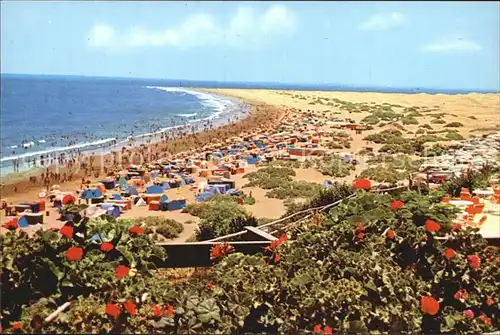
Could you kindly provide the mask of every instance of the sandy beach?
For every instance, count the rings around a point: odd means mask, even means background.
[[[312,111],[317,119],[322,120],[335,116],[341,119],[350,118],[359,123],[371,113],[367,111],[350,111],[341,107],[346,104],[351,107],[377,105],[393,105],[393,111],[402,112],[406,108],[420,108],[426,110],[418,119],[420,124],[404,126],[408,134],[415,133],[422,124],[431,124],[435,131],[445,130],[445,125],[451,122],[459,122],[463,125],[455,130],[465,138],[491,132],[500,126],[500,94],[480,94],[452,95],[367,93],[345,92],[286,91],[238,89],[199,89],[199,90],[237,98],[253,105],[251,114],[245,119],[234,124],[223,126],[212,131],[188,136],[181,139],[126,150],[124,164],[142,164],[141,160],[127,159],[133,156],[146,157],[152,161],[162,155],[173,157],[180,152],[189,153],[199,152],[213,145],[229,143],[229,138],[251,136],[274,131],[281,125],[281,121],[290,123],[304,112]],[[3,180],[2,200],[11,203],[37,199],[44,186],[38,183],[34,185],[25,178]],[[246,209],[257,218],[279,218],[286,210],[282,200],[265,197],[266,191],[257,187],[244,188],[245,193],[251,191],[257,202],[253,205],[245,205]],[[198,218],[178,211],[159,212],[148,211],[147,207],[134,207],[123,214],[121,218],[130,218],[146,216],[165,216],[186,224],[184,231],[175,241],[184,241],[196,231]],[[355,154],[370,144],[376,151],[381,145],[367,143],[364,139],[367,135],[379,132],[383,127],[377,126],[373,129],[361,132],[350,132],[350,148],[333,150],[333,152],[347,151]],[[313,169],[295,169],[296,175],[293,179],[321,184],[327,179],[333,179]],[[185,198],[189,204],[193,202],[197,191],[187,187],[182,187],[176,191],[172,190],[167,191],[167,195]],[[73,181],[58,183],[62,189],[75,193],[80,188],[82,175],[74,175]],[[58,214],[54,209],[49,209],[50,215],[44,219],[46,227],[59,227],[63,223],[57,220]],[[346,177],[334,179],[339,181],[352,182],[359,172],[369,166],[362,160],[359,165]],[[239,189],[248,182],[242,175],[236,175],[232,177],[236,184]],[[445,124],[432,124],[435,114],[442,114]],[[96,170],[100,169],[100,164],[113,155],[107,155],[96,160]],[[101,174],[97,179],[86,174],[85,178],[94,181],[101,180],[105,175]],[[199,182],[204,180],[195,175],[195,182]],[[249,167],[246,172],[252,172],[256,167]],[[318,130],[330,130],[327,125]],[[4,221],[4,215],[2,211],[0,219]]]

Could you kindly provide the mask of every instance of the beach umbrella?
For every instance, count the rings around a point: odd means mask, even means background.
[[[75,203],[76,200],[75,197],[69,194],[68,194],[64,196],[62,200],[62,204],[65,205],[66,205],[70,204]]]

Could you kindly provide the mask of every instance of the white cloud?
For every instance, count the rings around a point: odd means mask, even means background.
[[[89,32],[88,41],[89,46],[94,47],[106,47],[110,45],[113,41],[115,37],[115,31],[112,27],[105,25],[98,24],[93,27]]]
[[[424,52],[435,53],[461,53],[474,52],[482,50],[482,46],[473,41],[462,38],[447,38],[435,43],[424,46],[423,49]]]
[[[388,14],[377,14],[372,16],[365,22],[360,25],[360,30],[385,30],[393,28],[400,25],[404,23],[406,19],[403,14],[396,12]]]
[[[169,46],[184,49],[207,45],[227,45],[235,47],[245,47],[263,43],[277,37],[289,37],[295,30],[296,21],[295,14],[285,6],[275,4],[262,13],[255,13],[251,7],[240,7],[228,23],[223,25],[215,21],[211,15],[201,13],[188,16],[181,24],[163,29],[150,29],[143,27],[134,27],[128,31],[117,32],[113,27],[102,25],[97,25],[92,28],[89,34],[88,43],[90,47],[101,48],[122,48],[155,47]]]

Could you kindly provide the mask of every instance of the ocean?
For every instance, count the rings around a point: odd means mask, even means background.
[[[39,160],[40,156],[78,150],[84,153],[105,151],[115,147],[121,147],[128,142],[128,137],[150,139],[152,134],[166,132],[183,125],[195,125],[210,120],[215,124],[224,123],[229,117],[240,118],[249,110],[248,106],[233,98],[204,93],[182,88],[179,81],[49,76],[1,75],[1,175],[13,172],[13,160],[22,161],[21,171],[29,168],[33,159]]]

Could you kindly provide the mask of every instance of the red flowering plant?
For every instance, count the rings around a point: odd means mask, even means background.
[[[280,237],[279,239],[271,241],[270,245],[266,247],[265,248],[265,252],[264,256],[268,263],[272,263],[274,264],[280,261],[281,257],[281,256],[278,251],[278,247],[284,243],[288,240],[288,236],[284,232]]]
[[[0,237],[3,248],[1,255],[2,273],[2,327],[19,317],[22,305],[29,304],[45,296],[56,294],[58,301],[64,302],[76,296],[102,290],[114,290],[121,291],[134,282],[126,279],[137,273],[150,273],[157,262],[165,259],[164,248],[155,245],[153,240],[144,235],[129,235],[130,221],[123,221],[119,223],[101,219],[89,220],[80,213],[83,207],[76,206],[71,204],[63,208],[61,212],[72,215],[72,222],[67,222],[59,231],[39,230],[31,238],[22,230],[11,231]],[[116,266],[123,266],[133,269],[122,281],[117,279],[115,273]],[[21,292],[33,292],[28,295]]]
[[[260,254],[250,256],[235,252],[225,252],[228,246],[213,249],[214,270],[174,283],[161,279],[159,273],[136,280],[139,274],[133,275],[135,266],[121,259],[110,269],[111,279],[120,289],[104,289],[74,299],[70,307],[52,323],[44,323],[39,332],[58,333],[66,331],[89,333],[280,333],[407,333],[482,333],[498,331],[498,294],[496,277],[498,273],[498,247],[486,247],[486,241],[477,234],[477,229],[466,228],[451,234],[453,216],[444,215],[449,209],[441,206],[428,195],[415,195],[412,191],[387,196],[359,191],[358,198],[347,201],[326,213],[323,225],[301,223],[288,234],[294,237],[293,243],[275,243],[271,249],[278,250],[281,257],[280,262],[270,263]],[[22,322],[23,331],[34,332],[33,319],[43,310],[43,318],[61,304],[41,299],[23,309],[22,317],[9,320]],[[121,244],[103,237],[104,241],[96,241],[95,250],[109,258]],[[431,233],[426,231],[425,223],[428,218],[439,224],[439,230]],[[146,234],[133,236],[128,233],[128,225],[122,231],[128,241],[147,238]],[[406,205],[394,212],[389,206],[394,199],[402,199]],[[85,262],[91,252],[84,246],[83,259],[69,263],[76,267]],[[356,244],[353,240],[356,229],[364,232],[363,242]],[[107,252],[100,250],[103,242],[113,242],[114,248]],[[419,212],[419,219],[408,211],[408,206]],[[386,233],[391,229],[396,236],[391,241]],[[420,207],[419,203],[427,203],[427,208]],[[428,236],[427,242],[422,242],[422,236]],[[56,239],[64,240],[56,233]]]

